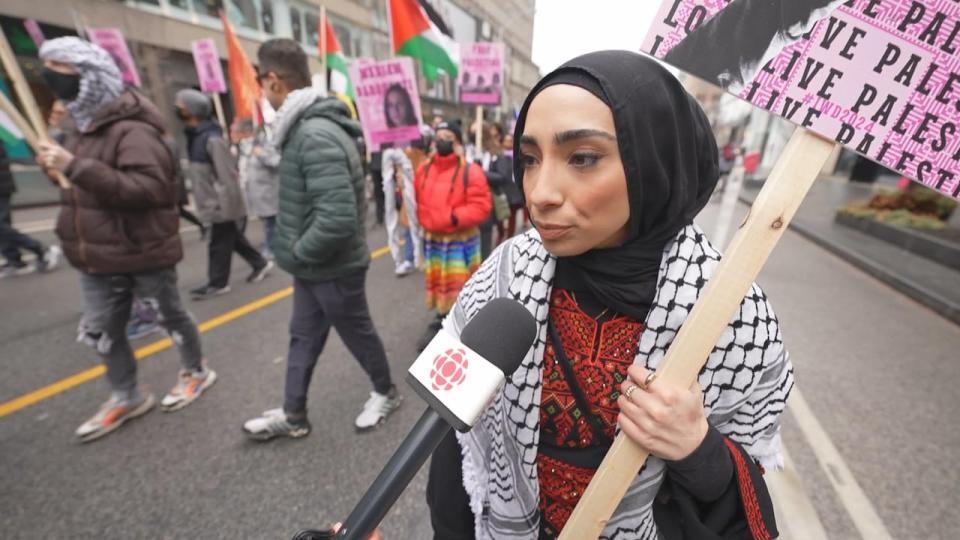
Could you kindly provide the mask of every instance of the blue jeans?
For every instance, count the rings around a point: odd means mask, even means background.
[[[267,217],[260,217],[263,224],[264,240],[264,252],[272,255],[276,230],[276,216],[271,216]]]
[[[404,259],[412,263],[415,261],[414,246],[411,232],[409,228],[406,228],[404,232]]]

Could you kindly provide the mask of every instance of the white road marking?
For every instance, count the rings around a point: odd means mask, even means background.
[[[860,534],[865,540],[893,540],[876,510],[859,485],[837,449],[815,417],[799,390],[795,387],[790,394],[788,407],[819,463]]]
[[[769,472],[765,475],[765,481],[773,501],[778,529],[783,540],[828,540],[828,536],[791,458],[786,449],[783,447],[784,469],[779,471]]]

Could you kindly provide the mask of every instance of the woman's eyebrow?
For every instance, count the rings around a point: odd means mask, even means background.
[[[536,140],[533,136],[529,135],[522,135],[520,138],[520,144],[532,145],[533,146],[538,146],[538,144]]]
[[[554,143],[557,145],[562,145],[571,141],[584,138],[597,137],[615,141],[617,137],[605,131],[596,129],[574,129],[555,134],[554,139]]]

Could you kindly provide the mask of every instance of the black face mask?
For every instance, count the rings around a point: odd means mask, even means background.
[[[441,139],[436,139],[436,149],[439,156],[444,157],[449,155],[453,153],[454,147],[453,141]]]
[[[63,74],[50,69],[45,68],[42,72],[42,77],[46,84],[57,98],[64,101],[72,101],[78,96],[80,89],[80,75],[76,74]]]

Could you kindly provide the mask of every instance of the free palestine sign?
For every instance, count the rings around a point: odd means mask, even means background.
[[[719,86],[749,102],[837,142],[858,153],[927,186],[960,199],[960,9],[960,1],[949,0],[664,0],[644,41],[643,50],[672,65]]]

